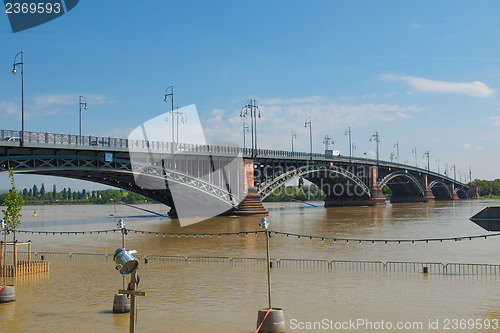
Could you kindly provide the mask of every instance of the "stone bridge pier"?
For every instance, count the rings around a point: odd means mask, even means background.
[[[266,215],[269,213],[264,207],[261,199],[261,195],[258,191],[255,186],[255,174],[254,161],[249,159],[245,159],[243,169],[244,167],[244,194],[246,195],[242,202],[241,201],[237,209],[232,210],[229,214],[232,215],[242,216],[253,215]]]

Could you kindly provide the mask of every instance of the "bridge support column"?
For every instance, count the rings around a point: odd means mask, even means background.
[[[434,202],[435,200],[435,196],[434,196],[432,191],[428,186],[428,175],[426,174],[423,175],[424,185],[424,196],[423,201],[426,202]]]
[[[369,169],[370,189],[371,195],[369,201],[371,204],[368,205],[372,206],[385,205],[386,199],[385,195],[384,195],[382,190],[378,185],[378,167],[376,166],[370,166]]]
[[[240,203],[238,208],[230,213],[233,215],[243,216],[248,215],[259,215],[263,214],[266,215],[269,213],[264,207],[261,200],[261,197],[254,185],[254,161],[245,159],[244,162],[244,185],[246,196],[244,200]]]
[[[467,194],[468,198],[474,198],[478,199],[479,197],[479,188],[477,187],[472,187],[467,190]]]
[[[457,193],[455,192],[454,183],[451,184],[452,196],[452,200],[458,200],[460,199]]]

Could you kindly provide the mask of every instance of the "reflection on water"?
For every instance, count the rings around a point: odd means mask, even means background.
[[[500,298],[496,292],[500,283],[498,276],[448,276],[418,273],[336,269],[330,270],[272,268],[273,305],[283,307],[286,321],[291,332],[290,321],[320,321],[325,318],[336,321],[362,318],[374,321],[421,321],[425,332],[429,320],[452,318],[498,318]],[[258,309],[267,306],[266,266],[190,263],[165,263],[150,261],[147,265],[141,260],[139,273],[141,280],[139,287],[147,295],[138,299],[139,315],[137,330],[143,332],[253,332]],[[58,332],[79,331],[122,332],[128,330],[128,314],[111,314],[113,295],[121,286],[121,279],[111,260],[50,259],[50,274],[16,279],[17,302],[0,305],[0,332]],[[486,206],[499,205],[499,201],[476,201],[399,204],[382,207],[346,207],[325,209],[296,203],[278,203],[269,205],[271,229],[284,232],[342,238],[387,239],[408,239],[487,234],[467,219]],[[337,242],[274,235],[271,239],[271,257],[276,258],[301,258],[335,260],[354,260],[500,263],[499,239],[493,238],[457,242],[400,244]],[[249,231],[257,231],[260,217],[219,217],[199,224],[181,228],[176,220],[151,215],[123,205],[108,206],[45,206],[24,208],[21,229],[47,231],[80,231],[114,229],[118,218],[124,218],[127,228],[158,232],[207,233]],[[125,247],[138,250],[139,254],[199,256],[265,257],[265,239],[262,234],[234,237],[175,237],[128,233]],[[113,253],[121,244],[121,235],[117,233],[74,235],[39,235],[18,233],[18,240],[33,240],[33,251]],[[164,213],[169,209],[161,205],[147,205],[148,209]],[[32,216],[33,210],[37,211],[37,217]]]

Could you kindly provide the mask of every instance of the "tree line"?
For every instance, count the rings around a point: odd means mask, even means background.
[[[500,197],[500,179],[496,179],[492,181],[476,179],[471,183],[471,185],[479,187],[479,192],[481,197]]]
[[[75,191],[70,188],[63,188],[60,192],[54,184],[51,190],[47,190],[43,182],[40,187],[34,185],[30,188],[24,188],[22,191],[18,192],[26,204],[104,204],[121,201],[127,203],[133,204],[144,203],[151,203],[153,200],[141,195],[131,192],[121,190],[109,189],[97,191],[97,190],[88,191],[84,189],[80,191]],[[8,192],[0,194],[0,205],[4,205],[5,200]]]

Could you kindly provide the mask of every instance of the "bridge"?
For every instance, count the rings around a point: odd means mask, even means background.
[[[457,200],[479,195],[477,189],[442,174],[413,166],[365,158],[354,158],[265,149],[244,149],[236,146],[222,145],[177,144],[169,142],[122,139],[118,138],[70,135],[32,132],[24,132],[24,143],[19,142],[20,131],[0,130],[0,173],[7,172],[10,167],[17,173],[56,176],[89,181],[119,188],[141,194],[171,207],[170,215],[177,216],[177,211],[212,212],[242,215],[263,214],[267,213],[262,204],[262,200],[292,180],[301,177],[318,186],[326,193],[325,207],[371,205],[383,205],[387,202],[381,188],[388,186],[392,192],[390,202],[427,202],[437,200]]]

